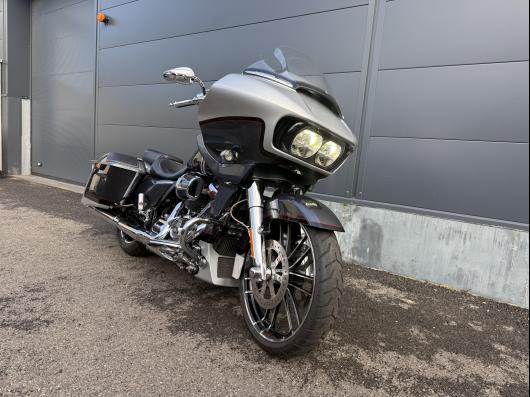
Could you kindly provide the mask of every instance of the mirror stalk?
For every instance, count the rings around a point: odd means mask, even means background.
[[[206,85],[205,87],[205,85],[201,79],[195,76],[191,79],[195,82],[200,86],[202,90],[202,93],[205,97],[207,93]]]

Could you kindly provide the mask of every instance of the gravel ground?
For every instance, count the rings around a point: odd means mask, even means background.
[[[81,206],[80,195],[15,179],[0,179],[0,395],[258,395],[445,395],[458,396],[503,395],[507,396],[528,395],[528,311],[432,285],[356,266],[347,266],[345,273],[346,290],[340,320],[332,333],[318,350],[304,357],[285,360],[272,359],[253,343],[242,319],[236,291],[209,286],[176,269],[174,265],[156,257],[138,259],[129,257],[119,248],[112,229]]]

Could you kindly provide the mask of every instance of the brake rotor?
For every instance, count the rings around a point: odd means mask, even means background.
[[[273,309],[281,303],[287,290],[289,275],[289,264],[287,255],[282,245],[277,240],[267,240],[265,244],[266,250],[266,255],[267,267],[270,272],[270,276],[265,280],[259,280],[253,277],[251,281],[252,289],[252,293],[256,302],[264,309]]]

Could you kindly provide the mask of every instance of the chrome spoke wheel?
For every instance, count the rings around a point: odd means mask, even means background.
[[[270,271],[270,278],[262,282],[250,277],[247,268],[243,280],[244,307],[255,331],[263,338],[269,342],[283,343],[291,339],[304,324],[312,304],[315,287],[315,261],[312,243],[306,230],[303,226],[297,224],[285,222],[278,222],[273,226],[266,242],[266,254],[267,266]]]

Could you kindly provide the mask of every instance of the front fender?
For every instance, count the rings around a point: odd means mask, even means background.
[[[333,231],[344,232],[344,229],[341,223],[334,213],[326,206],[317,200],[303,196],[282,194],[267,202],[264,209],[264,221],[269,222],[277,219],[295,222],[320,229]]]

